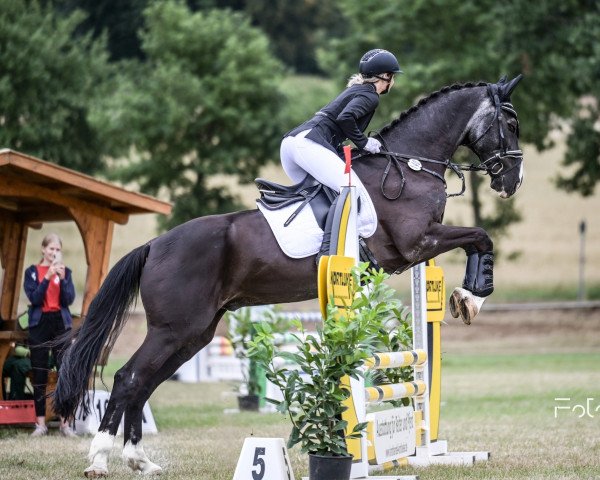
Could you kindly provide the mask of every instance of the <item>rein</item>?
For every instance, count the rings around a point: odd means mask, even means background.
[[[444,186],[447,187],[447,183],[443,175],[423,166],[423,163],[430,163],[440,165],[444,165],[445,169],[451,169],[460,179],[463,184],[459,193],[446,194],[447,198],[463,195],[466,189],[465,178],[461,170],[478,170],[483,171],[488,170],[484,167],[475,165],[463,165],[446,160],[437,160],[413,155],[409,155],[385,150],[381,150],[376,154],[372,154],[368,152],[361,152],[353,158],[359,158],[372,155],[382,155],[388,158],[388,163],[382,176],[380,187],[381,192],[384,197],[389,200],[396,200],[401,196],[406,180],[401,166],[404,162],[412,171],[422,171],[431,175],[443,182]],[[392,196],[388,195],[385,190],[385,184],[392,166],[398,171],[401,179],[401,184],[397,194]],[[378,137],[385,148],[385,140],[378,132],[374,135]]]

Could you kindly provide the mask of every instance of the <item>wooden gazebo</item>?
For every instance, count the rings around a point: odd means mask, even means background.
[[[146,195],[130,192],[122,188],[63,167],[4,148],[0,153],[0,261],[4,272],[0,300],[0,315],[5,321],[0,332],[0,373],[12,341],[21,337],[16,330],[16,318],[22,283],[23,268],[26,245],[29,228],[40,228],[44,222],[74,221],[82,235],[87,267],[87,272],[82,307],[83,316],[108,270],[114,224],[126,224],[131,214],[156,213],[169,214],[172,208],[170,204]]]

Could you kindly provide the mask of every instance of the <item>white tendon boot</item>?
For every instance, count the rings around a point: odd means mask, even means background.
[[[470,325],[472,321],[479,312],[486,298],[487,297],[481,297],[475,296],[471,291],[458,287],[454,289],[454,290],[450,298],[449,303],[451,315],[455,318],[461,317],[465,324]]]
[[[160,475],[162,472],[162,468],[150,461],[144,451],[141,441],[134,446],[129,440],[123,448],[122,456],[124,463],[128,466],[135,472],[146,475]]]
[[[115,436],[111,435],[107,432],[98,432],[95,436],[91,444],[88,456],[89,460],[93,463],[84,471],[84,475],[88,478],[97,478],[106,477],[108,474],[108,459],[114,443]]]

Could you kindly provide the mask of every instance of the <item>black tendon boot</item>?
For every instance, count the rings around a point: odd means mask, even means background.
[[[473,251],[471,252],[467,252],[467,258],[466,269],[462,287],[467,290],[472,292],[475,287],[476,280],[477,276],[477,272],[479,260],[479,255],[477,251]]]
[[[337,197],[332,203],[328,212],[325,225],[321,248],[316,257],[316,264],[318,267],[320,259],[324,255],[329,255],[329,253],[331,242],[331,237],[336,206],[339,197]]]
[[[468,253],[466,271],[463,284],[463,288],[470,291],[475,295],[481,297],[489,296],[494,291],[493,280],[493,272],[494,256],[493,252],[475,252]]]

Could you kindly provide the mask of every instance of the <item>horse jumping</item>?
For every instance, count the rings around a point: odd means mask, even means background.
[[[315,258],[293,259],[283,255],[263,215],[257,209],[235,213],[197,218],[174,228],[130,252],[112,268],[91,305],[81,329],[74,333],[75,340],[65,352],[54,399],[55,412],[66,418],[71,417],[87,393],[89,381],[100,358],[105,359],[116,341],[139,290],[147,317],[148,330],[145,340],[129,361],[115,375],[111,398],[89,452],[91,464],[84,473],[90,478],[108,475],[108,459],[121,419],[124,414],[124,460],[135,471],[146,474],[160,473],[161,468],[149,460],[142,447],[142,408],[157,386],[167,379],[186,361],[211,341],[218,323],[224,313],[245,306],[293,302],[317,298]],[[502,79],[497,83],[470,83],[445,87],[423,99],[378,133],[385,151],[355,159],[353,169],[369,192],[378,216],[377,232],[365,241],[381,267],[388,273],[401,273],[413,266],[456,248],[463,248],[467,255],[467,267],[462,290],[451,298],[453,315],[462,315],[468,323],[477,311],[477,303],[493,291],[493,242],[482,228],[442,225],[447,196],[444,175],[447,168],[460,172],[449,160],[460,145],[467,146],[482,162],[477,168],[490,174],[492,188],[503,198],[512,196],[523,182],[523,158],[518,142],[518,121],[510,96],[521,76],[510,81]]]

